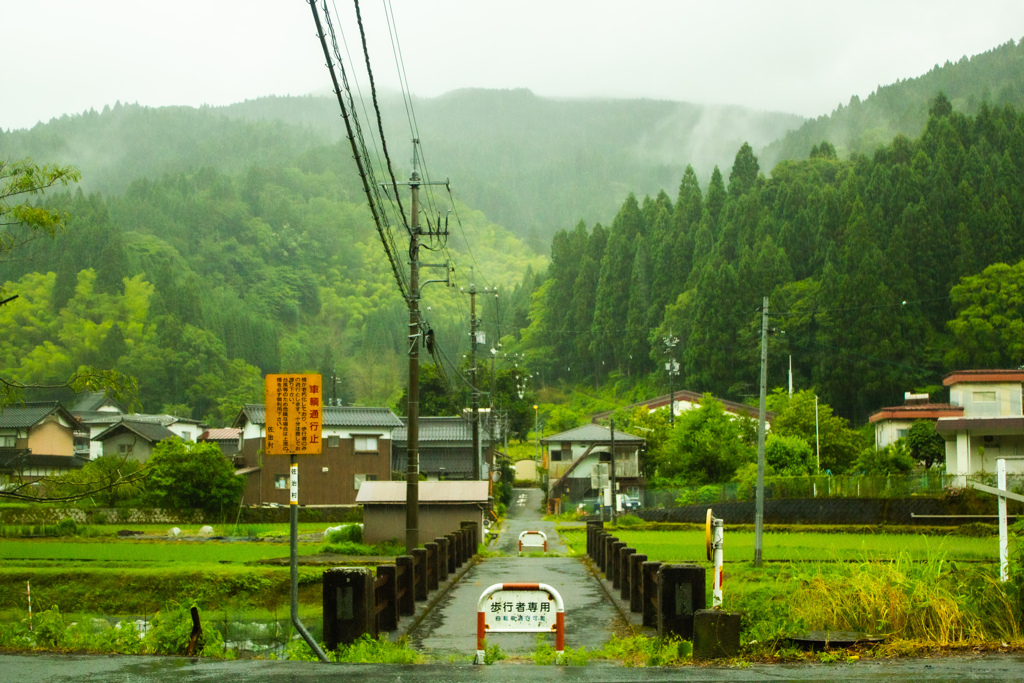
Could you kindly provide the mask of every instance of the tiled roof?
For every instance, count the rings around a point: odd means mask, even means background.
[[[18,405],[9,405],[0,409],[0,428],[27,428],[37,424],[52,413],[59,412],[71,425],[72,429],[82,429],[82,424],[57,401],[49,402],[31,402]]]
[[[947,403],[922,403],[882,408],[869,416],[869,422],[872,423],[884,420],[915,419],[935,419],[941,417],[959,417],[963,415],[964,408]]]
[[[627,411],[638,406],[644,406],[651,410],[668,406],[673,399],[676,403],[684,402],[700,404],[703,398],[703,394],[680,389],[671,394],[666,394],[661,396],[631,404],[623,408]],[[759,415],[759,408],[723,399],[717,399],[723,406],[725,411],[734,414],[743,414],[756,419]],[[604,420],[610,417],[615,411],[611,410],[596,413],[591,416],[592,421]],[[766,411],[766,420],[770,422],[774,419],[775,415],[773,411]]]
[[[591,423],[586,425],[541,439],[541,443],[579,442],[602,443],[610,443],[611,437],[611,432],[610,428]],[[616,443],[630,443],[641,444],[647,442],[644,438],[635,436],[616,429],[615,438]]]
[[[323,406],[323,427],[385,427],[396,428],[402,426],[401,420],[389,409],[382,407]],[[261,404],[246,404],[235,421],[235,426],[240,426],[243,417],[252,424],[265,424],[265,406]]]
[[[241,430],[236,428],[223,428],[221,429],[209,429],[203,432],[197,439],[197,441],[236,441],[239,437]]]
[[[472,426],[471,422],[461,417],[420,417],[418,422],[419,426],[419,443],[435,442],[463,443],[472,444]],[[402,426],[395,430],[392,438],[396,445],[400,443],[407,443],[408,437],[407,422],[409,418],[400,418]],[[489,432],[485,418],[481,419],[480,430],[480,438],[482,443],[489,443]]]
[[[103,441],[123,431],[129,431],[152,443],[156,443],[167,438],[179,438],[175,434],[162,425],[151,422],[127,419],[113,425],[96,436],[91,440],[98,441]]]
[[[943,386],[949,386],[958,383],[999,383],[1024,382],[1024,371],[1017,369],[975,369],[973,370],[959,370],[948,374],[943,380]]]
[[[486,503],[488,499],[488,481],[455,481],[435,482],[421,481],[418,485],[418,499],[420,504],[441,503],[445,502],[456,503]],[[406,481],[369,481],[362,484],[357,495],[357,503],[399,503],[404,504],[406,500]]]
[[[97,411],[105,405],[110,405],[116,407],[122,412],[124,411],[120,404],[113,400],[108,398],[105,392],[88,392],[81,395],[79,399],[71,409],[71,412],[75,414]]]

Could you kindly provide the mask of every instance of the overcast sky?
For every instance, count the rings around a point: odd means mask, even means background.
[[[391,0],[410,90],[427,97],[464,87],[527,88],[542,96],[641,97],[728,104],[814,116],[828,113],[855,94],[863,98],[880,85],[923,74],[936,64],[983,52],[1024,34],[1024,3],[1019,0],[804,1],[560,0]],[[222,105],[266,95],[295,95],[327,91],[329,80],[308,4],[303,0],[0,0],[0,26],[4,64],[0,72],[0,128],[12,129],[120,101],[151,105]],[[380,0],[363,0],[363,13],[377,85],[397,86],[395,62]],[[362,62],[352,3],[336,0],[342,30],[357,61]]]

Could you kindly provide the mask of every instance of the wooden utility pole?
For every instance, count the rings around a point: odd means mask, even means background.
[[[407,417],[406,520],[405,550],[408,556],[419,546],[418,535],[419,511],[418,507],[419,459],[418,434],[419,400],[419,353],[420,339],[419,316],[419,260],[418,255],[420,231],[419,222],[419,195],[420,179],[417,168],[415,146],[413,168],[409,183],[411,192],[409,302],[409,371]]]
[[[471,421],[473,452],[474,456],[472,474],[472,480],[477,481],[482,479],[483,466],[481,452],[479,421],[479,389],[477,381],[477,358],[476,354],[478,339],[478,334],[475,298],[478,291],[473,280],[473,273],[471,269],[471,280],[468,292],[470,296],[470,351],[471,365],[470,369],[471,397]],[[479,292],[486,293],[496,291],[490,288],[482,288]]]
[[[761,355],[758,436],[755,530],[754,566],[759,568],[762,564],[762,544],[764,497],[766,419],[767,350],[768,316],[769,298],[764,296],[762,312]]]

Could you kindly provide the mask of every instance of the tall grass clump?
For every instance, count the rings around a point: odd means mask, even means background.
[[[807,576],[791,601],[791,618],[806,623],[810,629],[846,630],[889,635],[899,639],[913,640],[935,646],[955,646],[990,641],[1020,641],[1021,621],[1012,598],[989,567],[965,567],[941,558],[932,558],[924,562],[914,562],[904,553],[889,561],[873,561],[856,564],[819,565],[815,573]]]

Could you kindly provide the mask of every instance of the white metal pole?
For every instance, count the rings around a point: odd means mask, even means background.
[[[816,441],[816,455],[817,471],[820,472],[820,441],[819,432],[818,409],[818,398],[815,394],[815,419]]]
[[[1000,578],[1002,582],[1008,581],[1008,538],[1006,498],[1002,495],[998,495],[999,534]],[[997,485],[1000,492],[1006,492],[1006,461],[1002,458],[997,458]]]
[[[712,606],[715,610],[721,608],[723,601],[723,591],[722,587],[723,569],[723,551],[724,533],[723,520],[717,518],[713,520],[714,531],[713,548],[714,546],[713,565],[713,601]]]

